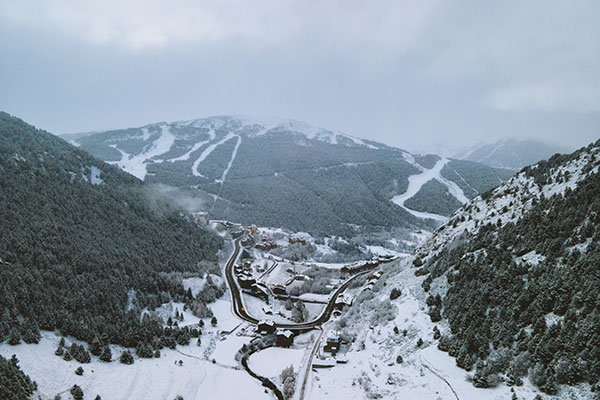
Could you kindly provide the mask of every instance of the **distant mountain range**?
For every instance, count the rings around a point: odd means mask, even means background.
[[[535,140],[525,140],[505,139],[491,144],[480,144],[458,152],[453,156],[458,159],[467,160],[485,164],[497,168],[503,168],[517,171],[524,167],[548,158],[557,153],[568,153],[573,150],[553,144]]]
[[[434,155],[418,156],[397,148],[292,120],[264,121],[232,116],[220,116],[181,122],[151,124],[142,127],[66,136],[73,143],[92,154],[149,183],[165,184],[188,190],[193,190],[203,203],[200,209],[209,212],[212,218],[326,234],[352,234],[358,230],[388,229],[397,227],[434,226],[469,199],[503,182],[510,175],[482,164],[463,160],[443,159]]]

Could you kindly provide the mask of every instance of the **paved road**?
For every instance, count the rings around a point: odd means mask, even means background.
[[[243,320],[254,324],[258,324],[259,320],[249,314],[244,308],[242,300],[242,296],[233,271],[233,268],[241,252],[240,239],[234,239],[234,250],[225,267],[225,274],[231,294],[233,311],[234,315]],[[340,294],[357,278],[371,272],[369,271],[363,271],[346,280],[339,288],[334,291],[324,309],[318,317],[312,321],[300,323],[275,323],[276,327],[285,329],[300,330],[313,328],[320,325],[329,320],[335,306],[335,301]]]

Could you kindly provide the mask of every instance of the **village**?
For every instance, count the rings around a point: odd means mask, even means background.
[[[347,363],[346,353],[352,344],[336,329],[335,322],[354,301],[355,297],[362,292],[371,290],[383,273],[379,268],[381,264],[396,260],[395,256],[387,255],[350,263],[324,263],[311,260],[291,261],[275,254],[274,250],[296,245],[305,245],[313,239],[307,234],[274,234],[272,230],[252,226],[246,227],[224,221],[206,221],[199,219],[240,245],[239,255],[233,254],[231,261],[232,280],[229,284],[233,302],[234,313],[247,322],[233,334],[250,338],[249,343],[242,346],[237,357],[241,359],[243,366],[248,369],[247,359],[253,354],[270,347],[312,349],[303,360],[304,376],[304,385],[298,384],[302,391],[311,369],[330,368]],[[239,298],[236,312],[236,294]],[[315,339],[312,343],[307,336]]]

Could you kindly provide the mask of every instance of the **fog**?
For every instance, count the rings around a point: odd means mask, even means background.
[[[138,126],[152,122],[183,120],[225,114],[292,118],[415,151],[444,152],[478,142],[491,142],[504,137],[541,139],[574,148],[598,139],[600,120],[600,3],[591,1],[482,2],[478,1],[337,1],[305,2],[298,0],[150,1],[106,1],[27,0],[0,3],[0,109],[57,134]]]

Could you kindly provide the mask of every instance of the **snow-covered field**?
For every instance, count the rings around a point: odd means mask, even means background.
[[[40,343],[36,345],[21,344],[16,346],[0,345],[0,354],[6,357],[16,354],[22,370],[38,383],[38,392],[44,400],[49,399],[60,393],[63,399],[71,397],[66,393],[75,383],[82,388],[86,398],[93,398],[98,394],[104,399],[126,400],[137,399],[172,400],[179,394],[185,399],[217,399],[228,400],[245,398],[250,399],[271,399],[270,395],[264,393],[264,389],[258,381],[250,377],[245,371],[213,363],[202,358],[204,349],[193,344],[184,347],[178,346],[176,350],[163,349],[160,359],[135,359],[134,365],[125,365],[118,362],[104,363],[93,357],[91,364],[78,364],[75,360],[68,362],[53,354],[61,337],[51,332],[45,332]],[[85,369],[83,376],[76,375],[74,371],[80,365]],[[113,360],[120,354],[119,348],[113,345]],[[179,360],[183,360],[183,366],[175,365]],[[203,337],[207,342],[209,338]]]
[[[60,392],[63,398],[70,398],[67,392],[75,383],[82,388],[87,398],[93,398],[98,394],[104,399],[173,399],[179,394],[185,399],[271,399],[259,382],[248,375],[238,364],[234,357],[243,344],[249,343],[250,337],[235,334],[241,329],[240,321],[231,314],[231,303],[221,298],[209,306],[218,320],[217,327],[212,327],[208,319],[204,320],[205,324],[199,347],[193,337],[188,346],[179,346],[174,350],[164,348],[159,359],[141,359],[134,355],[135,361],[133,365],[120,364],[117,360],[124,348],[111,345],[113,363],[103,363],[93,356],[91,364],[80,364],[73,360],[68,362],[54,354],[61,337],[56,332],[42,332],[42,339],[38,345],[16,345],[0,344],[0,355],[10,358],[12,354],[16,355],[24,372],[37,382],[42,399],[51,399]],[[183,303],[167,303],[157,311],[165,316],[174,314],[176,309],[185,316],[180,325],[196,325],[199,319],[183,309]],[[73,373],[78,366],[84,367],[83,377]],[[221,336],[218,332],[234,330],[233,334]],[[66,337],[67,345],[77,341]],[[180,359],[184,365],[176,365]]]
[[[305,353],[305,349],[289,349],[272,347],[258,352],[249,357],[249,366],[253,371],[262,376],[269,377],[276,377],[280,374],[282,370],[292,365],[295,372],[297,372],[299,368]]]

